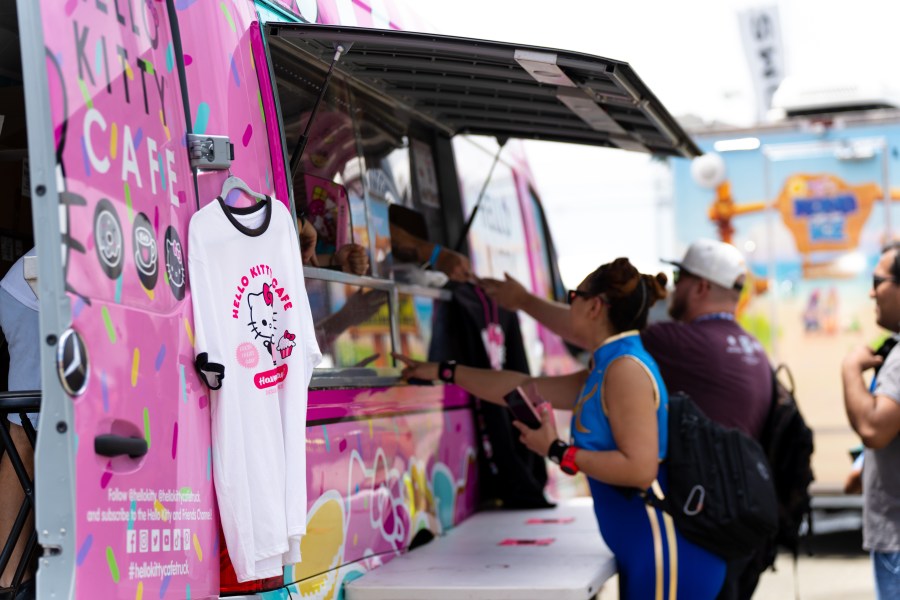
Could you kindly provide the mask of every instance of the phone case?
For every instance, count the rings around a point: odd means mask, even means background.
[[[528,401],[517,387],[516,389],[510,392],[504,397],[508,407],[513,414],[515,418],[523,423],[531,429],[537,429],[542,425],[536,411],[529,401]]]

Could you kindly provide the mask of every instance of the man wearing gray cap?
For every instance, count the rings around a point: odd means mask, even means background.
[[[656,361],[669,392],[685,391],[708,417],[724,426],[737,428],[758,440],[772,404],[772,373],[769,361],[760,342],[735,322],[735,315],[746,275],[746,264],[740,252],[732,245],[710,239],[700,239],[691,244],[681,261],[668,261],[675,266],[675,290],[668,310],[674,321],[650,324],[640,333],[644,346]],[[479,280],[487,294],[507,310],[522,310],[571,343],[589,350],[580,332],[571,328],[567,305],[550,301],[530,293],[517,281],[506,275],[505,281],[487,279]],[[749,565],[752,556],[742,561],[731,561],[720,598],[749,598],[757,585],[759,570]]]

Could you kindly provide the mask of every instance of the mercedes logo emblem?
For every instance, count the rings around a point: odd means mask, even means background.
[[[84,393],[87,385],[89,372],[89,363],[86,348],[80,335],[72,329],[68,329],[61,335],[57,350],[57,369],[61,384],[68,395],[73,396],[78,396]]]

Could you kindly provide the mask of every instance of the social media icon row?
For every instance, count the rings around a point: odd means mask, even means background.
[[[178,551],[190,549],[190,528],[182,529],[144,529],[139,531],[131,529],[126,532],[126,553],[140,553],[166,551]]]

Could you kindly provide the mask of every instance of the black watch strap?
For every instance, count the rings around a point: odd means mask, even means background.
[[[445,383],[454,383],[455,379],[455,372],[457,364],[456,360],[450,360],[448,361],[443,361],[439,363],[438,374],[438,378]]]
[[[563,459],[564,454],[569,447],[569,445],[558,439],[552,442],[548,450],[548,457],[554,464],[560,465]]]

